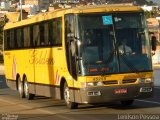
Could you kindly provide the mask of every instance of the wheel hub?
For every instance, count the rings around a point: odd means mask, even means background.
[[[68,87],[65,88],[64,97],[66,102],[69,103],[70,102],[70,98],[69,89]]]

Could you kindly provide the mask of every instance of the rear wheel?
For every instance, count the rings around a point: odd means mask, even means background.
[[[35,95],[30,93],[29,92],[29,88],[28,83],[26,78],[25,77],[24,84],[24,90],[25,96],[28,100],[32,100],[33,99]]]
[[[64,92],[64,98],[66,105],[69,109],[74,109],[78,108],[78,103],[72,102],[70,100],[70,93],[69,88],[66,82],[64,85],[64,89],[63,94]]]
[[[21,98],[25,98],[24,90],[24,86],[23,81],[22,82],[19,76],[18,81],[18,91]]]
[[[121,101],[121,104],[124,106],[129,106],[133,104],[134,100],[124,100],[126,101]]]

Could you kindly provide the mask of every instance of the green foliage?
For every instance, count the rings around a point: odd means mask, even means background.
[[[159,15],[158,11],[154,10],[150,11],[145,11],[144,13],[146,17],[147,18],[151,18],[159,16]]]
[[[147,18],[153,17],[152,16],[151,12],[147,11],[144,12],[144,13],[146,17]]]
[[[3,55],[0,55],[0,63],[3,63],[4,62]]]
[[[2,45],[3,41],[3,27],[5,23],[4,21],[0,21],[0,45]]]
[[[3,47],[2,49],[3,43],[3,28],[5,24],[5,22],[4,21],[0,21],[0,63],[3,63],[3,55],[1,54]]]

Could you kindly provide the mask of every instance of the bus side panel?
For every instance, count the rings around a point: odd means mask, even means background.
[[[4,56],[5,71],[5,75],[7,80],[8,86],[16,90],[17,89],[16,82],[17,75],[19,75],[20,78],[22,82],[23,79],[24,80],[25,75],[27,79],[27,82],[32,83],[34,82],[34,64],[32,64],[33,60],[32,62],[32,52],[35,50],[14,50],[12,52],[8,51],[5,51]]]
[[[41,95],[49,97],[53,97],[57,96],[59,98],[60,94],[60,92],[56,90],[55,86],[59,86],[60,82],[60,74],[62,69],[64,69],[61,67],[66,65],[63,65],[64,57],[63,52],[61,47],[57,47],[59,48],[49,48],[35,49],[35,56],[34,54],[35,60],[35,85],[36,93],[37,95]],[[56,95],[58,95],[59,94],[59,96]]]
[[[5,71],[5,75],[6,79],[12,80],[16,78],[13,77],[13,72],[12,74],[13,70],[12,71],[13,62],[13,56],[11,51],[5,51],[4,54],[4,59]]]

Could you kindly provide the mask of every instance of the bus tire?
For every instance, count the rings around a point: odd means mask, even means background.
[[[67,108],[71,109],[75,109],[78,108],[78,103],[72,102],[70,100],[70,93],[69,88],[66,82],[65,81],[63,93],[64,94],[64,98]]]
[[[21,98],[25,98],[24,89],[24,85],[23,80],[22,82],[19,76],[18,78],[18,90],[20,97]]]
[[[134,100],[124,100],[126,101],[121,101],[122,106],[129,106],[133,104]]]
[[[34,98],[35,95],[30,93],[29,92],[29,88],[28,83],[26,77],[24,80],[24,89],[25,97],[29,100],[35,99]]]

